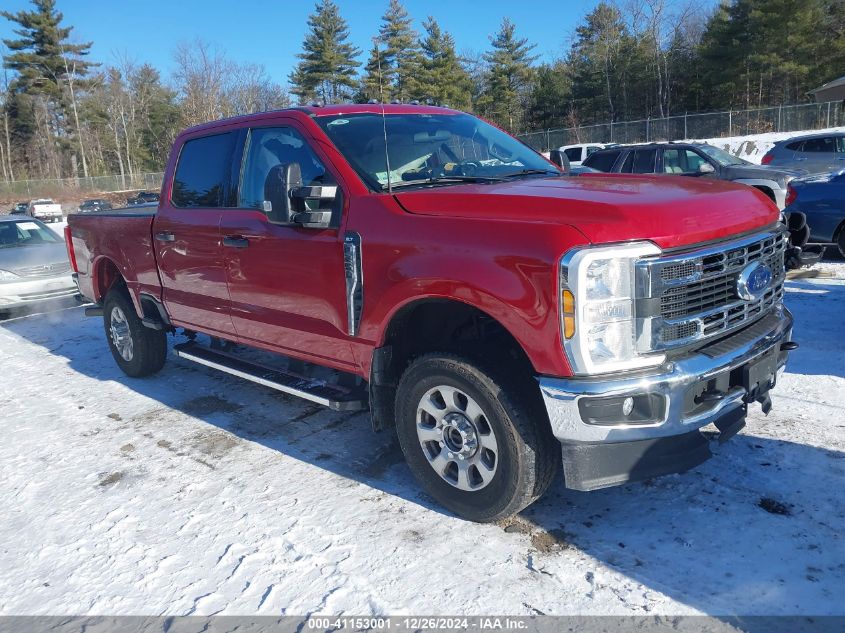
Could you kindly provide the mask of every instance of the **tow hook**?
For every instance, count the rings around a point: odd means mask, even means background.
[[[717,402],[725,398],[728,395],[724,392],[716,390],[706,391],[697,396],[695,399],[696,404],[711,403]]]
[[[792,351],[798,348],[799,344],[796,342],[791,341],[787,341],[780,345],[780,351]]]

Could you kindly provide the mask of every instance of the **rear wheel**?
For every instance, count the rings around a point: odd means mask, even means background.
[[[123,372],[132,377],[141,377],[150,375],[160,370],[165,362],[167,347],[166,335],[163,331],[147,328],[141,322],[127,294],[125,287],[119,286],[110,290],[104,303],[104,328],[109,347],[116,362]]]
[[[544,415],[515,382],[496,377],[491,372],[464,358],[443,354],[434,354],[419,358],[410,365],[401,378],[397,393],[396,420],[399,442],[412,473],[428,493],[444,506],[466,519],[482,522],[494,521],[517,513],[543,494],[552,480],[559,458],[558,444],[551,435]]]

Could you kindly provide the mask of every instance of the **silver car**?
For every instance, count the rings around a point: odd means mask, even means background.
[[[816,173],[838,171],[845,167],[845,133],[820,133],[818,134],[804,135],[777,142],[766,154],[762,160],[762,164],[776,166],[800,169],[812,174]]]
[[[32,218],[13,215],[0,217],[0,314],[12,309],[53,299],[77,295],[78,291],[71,274],[66,246],[62,238],[40,221]]]

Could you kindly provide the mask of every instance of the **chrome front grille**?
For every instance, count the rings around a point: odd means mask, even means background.
[[[13,271],[16,274],[21,277],[48,277],[70,272],[70,265],[67,261],[63,263],[60,263],[27,267],[18,268]]]
[[[776,230],[729,243],[642,262],[638,267],[638,321],[639,325],[638,348],[645,350],[665,349],[687,344],[731,331],[751,322],[769,312],[782,301],[785,275],[784,259],[788,238],[786,230]],[[745,268],[755,262],[766,264],[772,272],[772,278],[768,288],[761,297],[751,300],[740,298],[738,287],[739,278]]]

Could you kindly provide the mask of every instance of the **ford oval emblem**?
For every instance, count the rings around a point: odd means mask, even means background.
[[[750,301],[758,299],[764,295],[771,285],[773,277],[771,269],[767,265],[757,262],[744,267],[737,280],[737,293],[739,297],[745,300]]]

